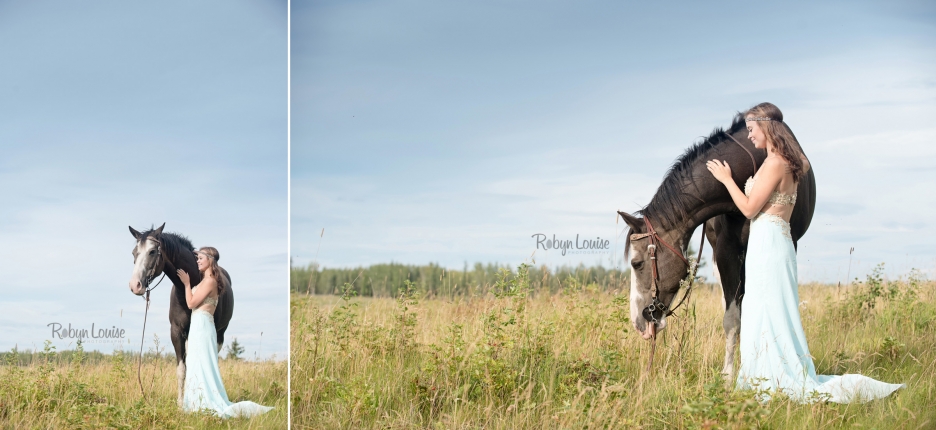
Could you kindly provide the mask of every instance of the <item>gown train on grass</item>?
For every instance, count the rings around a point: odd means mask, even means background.
[[[741,365],[736,383],[739,388],[750,389],[780,390],[799,402],[828,401],[839,403],[860,402],[886,397],[905,385],[887,383],[857,374],[833,375],[817,375],[800,318],[796,253],[791,239],[789,223],[776,215],[760,213],[751,222],[746,261],[745,293],[742,303],[740,339]]]
[[[183,401],[183,410],[190,412],[208,409],[222,418],[239,417],[249,417],[265,413],[273,409],[250,401],[245,401],[234,403],[230,402],[223,384],[218,363],[217,336],[213,314],[201,309],[196,309],[192,311],[186,358],[186,370]],[[212,299],[216,302],[217,298],[205,298],[206,302]]]

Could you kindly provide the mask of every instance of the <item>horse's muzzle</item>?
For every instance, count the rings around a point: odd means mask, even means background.
[[[660,321],[666,316],[666,312],[668,307],[658,299],[659,298],[654,297],[652,302],[648,306],[643,309],[642,314],[643,317],[648,323],[653,322]]]
[[[145,287],[139,279],[131,279],[129,283],[129,287],[132,293],[136,295],[141,296],[145,293]]]
[[[649,340],[655,337],[657,331],[657,327],[656,323],[652,321],[648,321],[646,325],[646,330],[640,334],[644,340]]]

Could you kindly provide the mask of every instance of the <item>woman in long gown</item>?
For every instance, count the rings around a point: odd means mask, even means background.
[[[265,413],[274,408],[247,401],[235,403],[230,402],[223,384],[218,364],[217,335],[213,315],[217,305],[219,295],[223,293],[228,281],[217,264],[219,252],[214,247],[203,247],[196,252],[198,267],[203,276],[202,281],[195,287],[190,287],[190,279],[187,273],[179,269],[178,274],[185,286],[187,306],[192,310],[185,363],[186,367],[183,400],[183,411],[192,412],[207,409],[224,419],[237,416],[248,417]]]
[[[736,383],[741,390],[755,388],[769,392],[777,390],[800,402],[823,400],[840,403],[861,402],[886,397],[904,384],[890,384],[857,374],[833,375],[817,375],[807,344],[799,312],[797,265],[789,224],[796,198],[797,183],[811,166],[787,126],[779,109],[771,103],[761,103],[745,113],[749,137],[757,148],[766,149],[769,155],[754,176],[748,179],[743,192],[734,182],[728,165],[718,160],[708,161],[707,166],[717,180],[725,185],[737,207],[751,220],[745,270],[746,288],[741,316],[740,341],[741,364]]]

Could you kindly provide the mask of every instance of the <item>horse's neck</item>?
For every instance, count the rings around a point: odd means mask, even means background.
[[[729,200],[727,201],[720,201],[711,203],[697,208],[689,214],[688,219],[683,222],[681,226],[682,230],[690,232],[698,226],[708,220],[716,216],[738,211],[737,207],[733,201]]]
[[[738,210],[724,185],[718,182],[708,171],[704,164],[710,159],[719,159],[729,161],[732,171],[746,178],[756,173],[758,165],[763,162],[765,155],[760,151],[742,146],[748,140],[735,138],[735,140],[725,139],[696,159],[691,171],[692,183],[680,185],[684,193],[691,194],[691,198],[681,200],[688,205],[683,208],[685,216],[669,229],[657,229],[666,240],[671,240],[674,246],[686,246],[696,228],[710,218]]]
[[[730,212],[736,208],[733,202],[727,203],[724,202],[702,206],[690,213],[687,219],[677,225],[674,228],[658,232],[661,236],[685,253],[693,234],[697,228],[707,220],[718,215]]]
[[[724,188],[723,184],[717,183],[715,185],[709,184],[704,184],[708,186],[698,187],[709,191],[697,197],[691,207],[685,208],[685,217],[670,228],[668,229],[659,229],[661,234],[675,241],[679,240],[685,242],[689,239],[696,228],[710,218],[720,215],[736,211],[737,207],[728,193],[724,190],[719,190],[718,187]]]
[[[686,217],[680,222],[672,228],[667,231],[667,235],[674,240],[680,240],[686,244],[697,227],[713,217],[737,211],[737,206],[731,198],[730,194],[724,189],[724,185],[716,181],[715,185],[710,184],[706,187],[700,187],[709,191],[700,196],[697,203],[691,207],[686,208]]]
[[[185,262],[179,261],[179,259],[174,257],[169,259],[169,265],[165,268],[167,277],[169,277],[175,286],[176,296],[181,299],[181,304],[186,304],[185,295],[185,287],[181,280],[175,272],[176,269],[182,269],[189,275],[190,281],[190,285],[195,286],[201,282],[202,278],[201,274],[197,267]]]
[[[710,218],[738,210],[725,186],[716,180],[703,166],[706,161],[713,158],[718,158],[718,154],[712,151],[712,153],[700,158],[698,162],[703,165],[696,169],[702,171],[701,178],[705,183],[694,186],[690,191],[700,191],[702,195],[698,196],[694,206],[686,209],[687,217],[678,228],[685,234],[690,234],[698,226]],[[756,174],[759,165],[763,163],[765,156],[761,151],[753,151],[740,145],[740,141],[735,142],[727,140],[722,142],[723,148],[728,149],[733,163],[732,170],[746,179]],[[743,189],[743,184],[739,186]]]

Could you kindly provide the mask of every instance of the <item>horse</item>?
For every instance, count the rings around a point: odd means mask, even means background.
[[[184,285],[176,273],[176,269],[182,269],[189,275],[191,285],[196,285],[201,282],[202,276],[198,268],[193,246],[186,237],[173,233],[163,233],[165,223],[158,228],[140,232],[130,226],[129,230],[136,240],[132,253],[134,257],[134,266],[129,285],[131,292],[139,296],[146,294],[152,289],[149,284],[162,273],[173,283],[170,298],[169,319],[171,327],[171,339],[177,360],[178,402],[182,406],[186,371],[185,362],[188,336],[192,311],[187,305]],[[233,314],[233,292],[228,281],[229,286],[220,297],[214,315],[214,321],[217,332],[217,348],[220,353],[224,339],[224,335]],[[229,274],[222,268],[223,276],[230,280]]]
[[[734,375],[734,359],[740,332],[740,319],[744,294],[744,280],[745,261],[750,222],[734,204],[725,186],[717,181],[704,165],[710,159],[724,160],[730,165],[733,179],[743,190],[745,180],[754,175],[767,156],[766,150],[756,149],[748,138],[743,112],[735,115],[727,131],[719,127],[714,128],[710,135],[686,150],[669,169],[649,204],[633,214],[617,211],[629,227],[625,248],[625,260],[629,260],[631,269],[630,296],[630,313],[633,327],[647,340],[666,327],[666,317],[673,312],[670,307],[680,288],[680,280],[686,278],[689,271],[688,262],[685,257],[689,241],[696,228],[704,223],[704,238],[712,245],[714,260],[722,289],[724,310],[723,325],[726,341],[723,374],[727,377]],[[808,229],[815,209],[816,187],[814,171],[810,169],[797,186],[798,197],[790,221],[794,248]],[[669,245],[660,247],[642,246],[643,243]],[[655,295],[650,283],[656,280]]]

